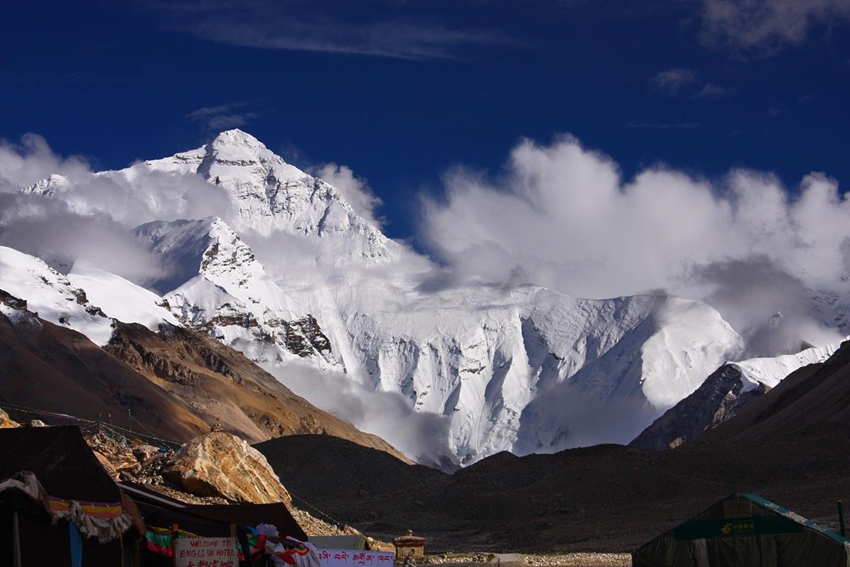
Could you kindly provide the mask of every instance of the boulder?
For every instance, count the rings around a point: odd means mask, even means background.
[[[20,427],[20,424],[12,420],[6,412],[0,409],[0,428],[15,428]]]
[[[133,448],[133,454],[140,463],[145,464],[151,460],[154,457],[160,454],[159,448],[148,444],[143,444]]]
[[[289,507],[291,503],[291,497],[263,455],[244,441],[227,432],[215,431],[188,442],[174,457],[174,464],[163,471],[163,476],[180,485],[188,492],[196,495],[221,497],[234,502],[268,503],[283,502]]]

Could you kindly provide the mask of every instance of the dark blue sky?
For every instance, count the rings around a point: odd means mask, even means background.
[[[850,182],[847,135],[850,124],[850,11],[846,0],[825,0],[815,9],[791,0],[755,0],[745,9],[731,7],[730,0],[606,0],[425,2],[386,0],[356,2],[243,0],[184,2],[45,2],[38,0],[6,6],[0,44],[0,138],[15,142],[26,132],[40,133],[59,154],[83,154],[96,168],[116,168],[198,146],[217,129],[239,126],[301,168],[330,161],[350,166],[381,198],[390,236],[411,236],[418,191],[439,191],[441,174],[456,164],[497,173],[521,136],[547,143],[559,134],[572,133],[587,146],[612,156],[628,178],[643,167],[662,162],[691,173],[715,178],[738,166],[774,172],[791,187],[812,170],[837,178],[845,192]]]

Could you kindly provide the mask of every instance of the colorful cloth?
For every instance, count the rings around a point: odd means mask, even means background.
[[[173,557],[172,531],[168,528],[161,528],[149,525],[146,534],[146,544],[150,552],[169,557]],[[198,535],[182,530],[178,530],[178,537],[199,537]]]
[[[146,533],[146,543],[149,550],[153,553],[169,557],[173,557],[173,548],[172,533],[171,529],[152,526],[148,526],[148,530]],[[266,537],[249,527],[245,527],[248,534],[247,539],[252,557],[260,553],[265,549],[266,543]],[[178,530],[178,537],[185,538],[194,538],[201,537],[196,534],[183,530]],[[240,561],[244,560],[243,554],[240,548],[239,555]]]
[[[82,567],[82,535],[78,527],[73,523],[69,523],[70,550],[71,558],[71,567]]]
[[[58,513],[64,513],[69,512],[74,504],[78,505],[82,513],[92,517],[107,519],[112,519],[120,517],[123,511],[122,502],[108,503],[78,501],[73,501],[51,496],[47,496],[47,503],[51,512]]]
[[[122,506],[120,502],[110,503],[89,502],[65,499],[49,496],[33,473],[27,471],[23,471],[13,477],[0,482],[0,491],[13,488],[21,490],[46,510],[54,520],[61,519],[76,524],[82,534],[88,537],[97,537],[101,544],[118,538],[132,526],[132,517]]]
[[[271,557],[276,567],[284,567],[288,565],[299,567],[320,567],[320,561],[316,547],[311,544],[288,536],[278,540],[279,532],[276,526],[269,524],[259,524],[254,531],[267,537],[266,551]]]

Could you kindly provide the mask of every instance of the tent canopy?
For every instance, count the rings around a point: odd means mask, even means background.
[[[806,567],[812,565],[850,567],[850,540],[826,529],[757,494],[745,494],[735,493],[721,500],[686,522],[645,544],[633,553],[633,566],[676,567]]]
[[[144,517],[146,523],[162,527],[177,523],[181,528],[196,534],[206,536],[228,536],[230,524],[244,525],[255,527],[264,523],[273,525],[278,528],[281,537],[290,536],[303,541],[307,541],[307,537],[284,503],[265,504],[201,505],[184,503],[152,490],[142,485],[129,483],[120,484],[136,502]]]
[[[77,426],[63,427],[0,429],[0,565],[11,564],[13,549],[18,545],[27,565],[34,567],[70,564],[73,556],[81,557],[84,565],[113,565],[121,563],[123,538],[133,524],[142,525],[135,506],[127,500],[89,448]],[[72,552],[71,540],[79,542]]]
[[[94,455],[76,425],[75,426],[0,429],[0,481],[13,477],[23,471],[33,472],[49,496],[70,500],[90,502],[121,502],[121,497],[118,487]]]

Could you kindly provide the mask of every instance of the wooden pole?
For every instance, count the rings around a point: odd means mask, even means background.
[[[839,519],[840,525],[840,532],[843,537],[847,537],[843,501],[839,499],[838,502]]]
[[[134,567],[141,567],[141,547],[142,543],[141,539],[136,539],[134,547],[134,557],[133,559],[134,563]]]
[[[179,534],[179,527],[176,523],[172,525],[172,553],[173,565],[176,567],[177,563],[177,553],[176,551],[177,541]]]
[[[13,542],[14,550],[13,554],[14,560],[14,567],[22,567],[22,556],[20,544],[20,536],[19,513],[16,509],[13,513]]]

